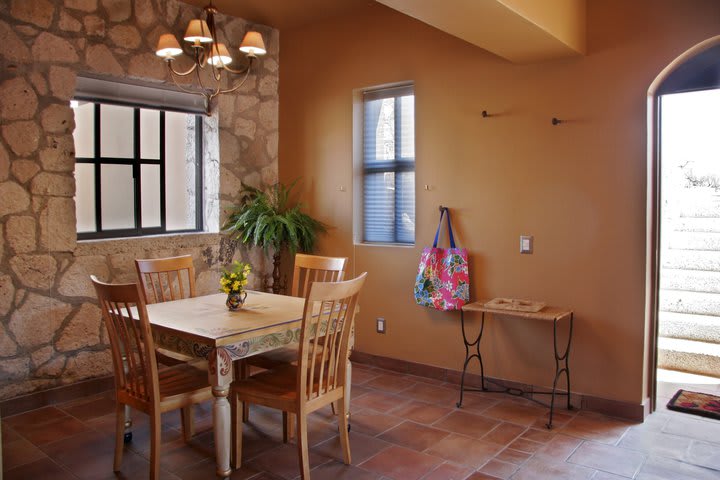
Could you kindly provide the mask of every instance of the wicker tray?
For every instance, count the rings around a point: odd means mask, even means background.
[[[504,310],[528,312],[537,312],[543,309],[547,305],[543,302],[540,302],[527,300],[507,298],[496,298],[485,303],[484,306],[491,309]]]

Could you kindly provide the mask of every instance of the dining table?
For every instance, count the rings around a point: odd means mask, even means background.
[[[156,346],[194,357],[207,359],[209,380],[214,398],[212,410],[218,478],[228,478],[231,473],[231,407],[228,399],[235,361],[257,354],[300,342],[300,330],[305,302],[303,298],[247,290],[248,295],[241,309],[232,312],[225,306],[226,294],[215,294],[147,305],[148,316],[152,327]],[[347,361],[347,385],[350,385],[352,366]]]

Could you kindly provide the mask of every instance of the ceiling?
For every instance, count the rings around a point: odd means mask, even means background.
[[[543,0],[539,2],[529,2],[525,0],[441,0],[405,0],[377,0],[380,3],[515,63],[534,63],[564,57],[582,55],[585,51],[585,0]],[[375,4],[376,0],[211,0],[221,13],[242,18],[254,23],[269,25],[282,31],[308,25],[314,22],[349,14],[358,9]],[[201,7],[206,6],[209,0],[182,0],[187,3]]]
[[[212,0],[213,5],[217,7],[220,13],[242,18],[254,23],[272,26],[282,31],[306,25],[313,22],[345,14],[363,6],[374,3],[374,0]],[[206,6],[210,0],[181,0],[186,3],[201,7]]]

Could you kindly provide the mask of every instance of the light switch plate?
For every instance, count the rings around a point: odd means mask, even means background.
[[[376,320],[376,329],[377,333],[384,334],[386,329],[386,326],[385,319],[379,316]]]
[[[520,254],[533,254],[533,236],[522,235],[520,238]]]

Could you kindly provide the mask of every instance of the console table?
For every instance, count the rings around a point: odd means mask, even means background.
[[[460,311],[463,340],[465,345],[466,355],[463,367],[460,386],[460,399],[457,403],[458,408],[462,406],[463,396],[464,391],[481,391],[493,393],[507,393],[519,396],[523,396],[527,394],[538,395],[551,395],[549,420],[546,425],[548,429],[552,428],[553,413],[556,395],[563,395],[567,397],[567,410],[573,409],[570,403],[570,380],[569,357],[573,326],[573,311],[556,307],[545,307],[539,311],[532,312],[491,308],[485,306],[486,301],[482,300],[464,305]],[[527,391],[515,388],[505,387],[500,390],[490,390],[486,388],[484,369],[480,347],[480,343],[484,330],[486,314],[527,319],[553,323],[553,342],[555,362],[555,373],[552,391]],[[481,389],[465,387],[464,381],[468,364],[473,358],[477,358],[480,364],[481,376]],[[468,340],[464,318],[466,312],[481,312],[481,325],[477,338],[473,341]],[[566,345],[564,351],[560,352],[558,346],[558,322],[566,319],[569,323],[569,331]],[[564,372],[567,385],[567,392],[557,392],[557,384],[560,377]],[[531,397],[529,399],[545,406],[548,406]],[[471,354],[471,347],[475,347],[473,352]]]

